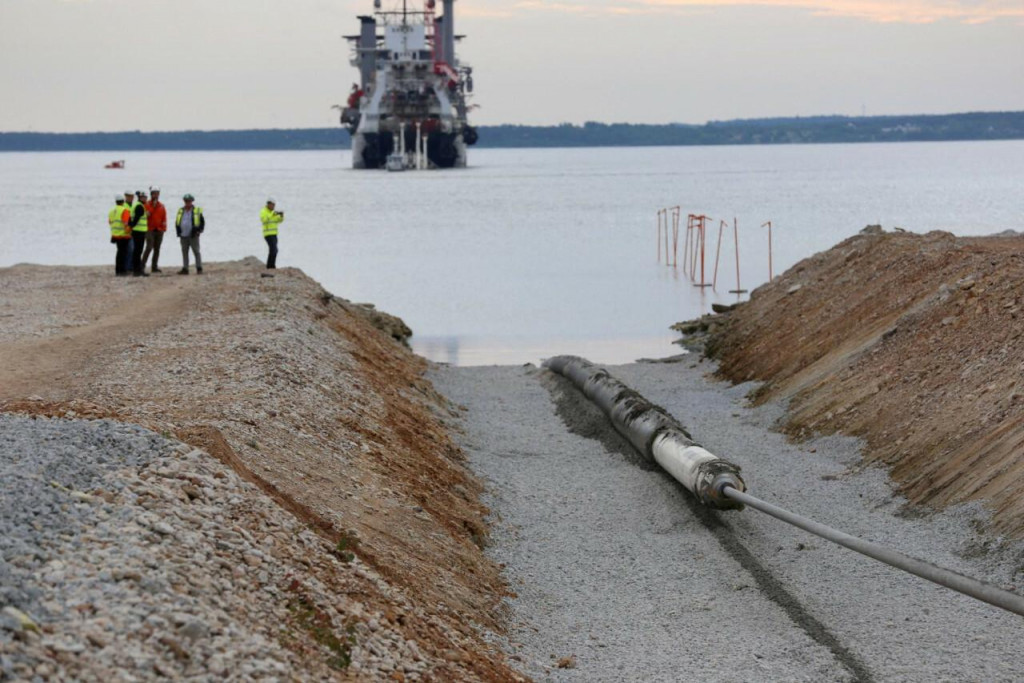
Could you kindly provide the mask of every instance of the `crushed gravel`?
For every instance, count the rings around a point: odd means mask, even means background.
[[[465,406],[461,442],[476,472],[488,482],[494,528],[489,553],[502,564],[516,597],[508,601],[512,622],[507,647],[513,664],[539,681],[686,680],[838,680],[1015,680],[1024,669],[1024,622],[1022,618],[877,563],[753,511],[719,513],[702,509],[673,479],[639,461],[598,412],[565,380],[533,367],[435,368],[430,378],[444,395]],[[771,428],[785,412],[781,404],[750,408],[744,398],[753,385],[730,386],[707,378],[712,364],[685,357],[678,363],[641,363],[610,367],[611,373],[677,417],[707,449],[740,465],[751,493],[832,526],[1019,592],[1024,592],[1024,544],[979,534],[988,517],[977,503],[936,514],[909,507],[895,495],[884,470],[862,466],[858,441],[833,436],[793,445]]]
[[[207,453],[137,426],[106,420],[77,420],[0,414],[0,680],[77,681],[180,679],[199,680],[282,680],[291,675],[310,680],[341,678],[344,671],[381,679],[398,670],[406,680],[419,680],[429,667],[416,645],[374,613],[365,624],[350,617],[364,612],[336,585],[326,585],[313,570],[328,563],[383,586],[383,582],[356,557],[342,560],[326,551],[323,540],[267,496]],[[321,662],[312,646],[295,646],[315,624],[318,643],[331,655]],[[335,628],[351,637],[343,640],[325,635]]]

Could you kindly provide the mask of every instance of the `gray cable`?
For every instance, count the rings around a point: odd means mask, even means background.
[[[727,497],[805,530],[820,537],[917,576],[1022,616],[1024,616],[1024,597],[984,582],[909,556],[899,552],[850,535],[768,503],[727,485],[721,493]]]

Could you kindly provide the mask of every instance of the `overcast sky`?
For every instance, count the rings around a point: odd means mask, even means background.
[[[1024,0],[482,0],[456,0],[456,32],[466,35],[459,57],[474,67],[476,110],[470,120],[478,124],[551,124],[586,121],[656,123],[820,114],[866,115],[1024,110]],[[356,15],[372,11],[372,0],[0,0],[0,131],[88,131],[327,127],[338,123],[331,105],[343,101],[358,72],[349,65],[350,48],[340,36],[359,32]]]

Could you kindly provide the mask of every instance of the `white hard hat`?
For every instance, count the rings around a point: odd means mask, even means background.
[[[276,204],[275,200],[272,198],[268,198],[267,201],[267,203],[271,203]]]

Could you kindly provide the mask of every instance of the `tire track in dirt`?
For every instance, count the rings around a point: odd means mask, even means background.
[[[74,376],[91,373],[96,366],[102,363],[105,356],[114,356],[136,340],[156,329],[175,323],[188,309],[189,294],[196,287],[193,283],[179,282],[168,288],[158,281],[140,283],[144,288],[126,303],[113,303],[114,310],[85,324],[36,341],[0,344],[0,354],[5,359],[0,368],[0,401],[22,398],[33,394],[51,400],[65,400],[73,393],[71,384]]]

